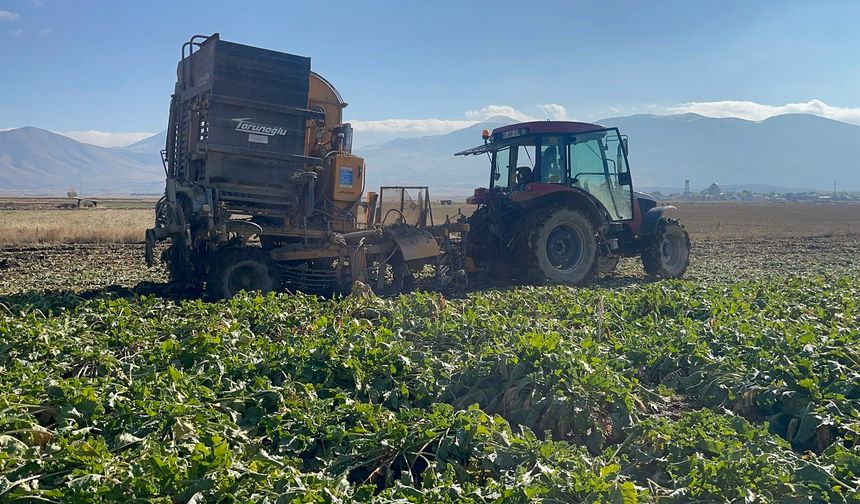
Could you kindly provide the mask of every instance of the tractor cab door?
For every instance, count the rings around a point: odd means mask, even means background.
[[[567,147],[567,157],[569,161],[569,173],[568,182],[570,186],[588,192],[604,205],[614,222],[633,219],[633,201],[632,186],[625,148],[617,128],[573,135],[568,138]]]
[[[490,187],[506,193],[524,189],[526,184],[535,181],[534,175],[535,169],[535,140],[531,138],[504,147],[494,151],[492,158],[492,175],[490,183]]]

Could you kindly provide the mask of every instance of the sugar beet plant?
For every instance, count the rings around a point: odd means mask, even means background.
[[[303,296],[244,294],[228,302],[173,301],[152,297],[83,300],[73,295],[5,297],[0,312],[0,497],[5,502],[488,502],[853,502],[860,499],[860,344],[856,279],[828,280],[754,282],[713,286],[664,282],[617,291],[538,288],[476,293],[459,300],[418,293],[394,299],[355,297],[327,301]]]

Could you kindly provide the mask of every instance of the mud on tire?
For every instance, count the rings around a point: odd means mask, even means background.
[[[666,218],[661,218],[658,224],[657,232],[652,236],[643,237],[642,262],[647,275],[659,278],[680,278],[685,272],[688,266],[691,244],[688,233],[678,220]]]
[[[207,293],[211,297],[217,299],[227,299],[232,297],[241,290],[269,292],[280,289],[280,280],[277,267],[265,251],[259,248],[245,247],[229,247],[217,252],[210,269],[207,279]]]
[[[597,237],[593,224],[583,212],[561,207],[553,207],[537,214],[524,216],[524,225],[531,225],[531,229],[525,233],[526,239],[524,244],[526,253],[521,255],[524,259],[531,280],[538,283],[548,282],[575,285],[587,284],[596,274],[598,249]]]

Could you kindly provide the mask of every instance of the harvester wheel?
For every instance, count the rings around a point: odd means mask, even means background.
[[[642,251],[642,262],[647,275],[659,278],[680,278],[688,268],[691,245],[688,233],[680,222],[674,219],[661,218],[657,231],[654,235],[643,238]]]
[[[612,256],[600,255],[597,262],[597,272],[600,274],[605,275],[613,272],[616,268],[619,262],[620,257],[616,256]]]
[[[597,267],[598,246],[594,226],[582,211],[565,208],[553,208],[543,219],[539,220],[528,236],[527,243],[531,256],[531,276],[535,281],[579,285],[587,283],[595,274]]]
[[[230,247],[218,252],[211,266],[207,280],[207,292],[214,299],[227,299],[232,297],[240,291],[254,291],[269,292],[278,289],[280,284],[277,266],[263,249],[247,247]]]

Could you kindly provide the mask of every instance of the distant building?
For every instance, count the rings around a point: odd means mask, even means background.
[[[722,188],[714,181],[704,192],[704,196],[714,199],[720,198],[723,194]]]

